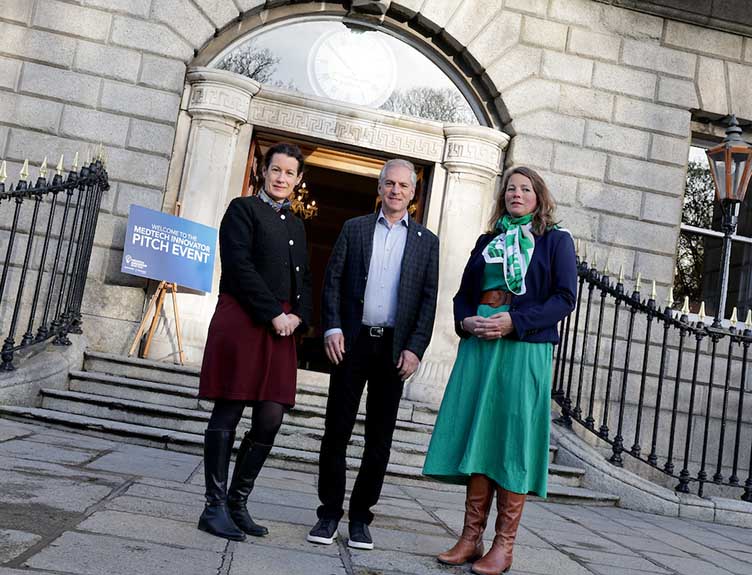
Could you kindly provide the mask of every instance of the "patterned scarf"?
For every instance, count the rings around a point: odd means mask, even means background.
[[[270,206],[278,213],[281,209],[289,208],[291,205],[290,199],[286,199],[280,202],[273,200],[263,189],[259,192],[258,196],[262,201]]]
[[[496,224],[496,230],[500,232],[485,248],[483,254],[486,263],[502,263],[504,276],[509,291],[516,295],[522,295],[526,292],[525,279],[529,264],[533,254],[535,243],[531,228],[532,214],[513,219],[509,214],[505,214]]]

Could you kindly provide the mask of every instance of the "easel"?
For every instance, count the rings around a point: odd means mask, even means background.
[[[153,306],[155,308],[147,336],[146,342],[142,353],[139,357],[147,357],[151,342],[156,329],[161,311],[163,310],[165,297],[168,291],[172,294],[173,310],[178,344],[179,358],[180,365],[184,365],[185,361],[182,340],[177,301],[177,285],[171,282],[161,281],[160,282],[148,305],[133,342],[128,354],[128,358],[134,354],[145,329]],[[180,202],[177,202],[174,211],[174,215],[179,216],[181,209]]]

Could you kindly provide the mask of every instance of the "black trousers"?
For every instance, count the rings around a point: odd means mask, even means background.
[[[349,519],[370,524],[374,516],[369,509],[378,502],[390,454],[391,444],[404,384],[392,359],[393,330],[385,330],[383,337],[372,337],[365,326],[340,364],[336,366],[331,376],[326,415],[325,431],[320,451],[318,492],[321,503],[317,511],[319,518],[340,520],[344,513],[343,507],[346,481],[346,450],[352,433],[364,387],[368,383],[366,406],[365,446],[360,467],[350,500]]]

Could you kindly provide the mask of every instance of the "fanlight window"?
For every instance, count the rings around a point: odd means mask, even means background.
[[[441,68],[418,50],[389,34],[373,28],[330,20],[308,20],[266,27],[232,45],[214,59],[211,66],[242,74],[260,82],[296,92],[443,122],[475,124],[479,123],[469,103],[457,86]]]

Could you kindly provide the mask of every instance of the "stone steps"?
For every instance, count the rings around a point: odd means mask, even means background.
[[[51,409],[0,405],[0,415],[6,418],[23,421],[30,419],[54,428],[77,429],[99,437],[119,437],[133,443],[200,455],[203,449],[203,439],[200,434],[183,432],[159,427],[151,427],[109,419],[69,413]],[[571,474],[579,477],[584,473],[580,469],[550,464],[551,477],[547,501],[581,505],[613,505],[619,501],[617,497],[557,481],[556,476]],[[318,452],[304,451],[275,444],[268,462],[269,466],[312,473],[317,473]],[[395,463],[392,457],[387,470],[391,480],[401,484],[425,486],[427,481],[420,473],[420,469]],[[463,487],[430,481],[432,488],[443,491],[461,491]],[[358,469],[359,458],[347,457],[347,469]],[[239,447],[239,441],[235,442],[235,448]],[[551,454],[557,450],[552,447]]]
[[[198,399],[199,369],[88,351],[84,359],[84,371],[70,371],[68,390],[41,389],[39,407],[20,407],[0,406],[0,416],[17,419],[31,419],[55,427],[72,427],[96,435],[120,437],[128,441],[175,450],[201,454],[204,430],[209,419],[212,402]],[[286,415],[270,458],[270,465],[315,473],[323,430],[328,387],[328,375],[299,369],[298,390],[295,407]],[[427,484],[420,473],[437,412],[433,407],[403,399],[398,416],[388,473],[394,480],[414,484]],[[549,499],[569,503],[614,504],[616,498],[580,488],[584,472],[580,469],[557,464],[555,458],[557,447],[551,446],[549,454]],[[349,469],[358,469],[364,445],[365,400],[356,421],[347,460]],[[238,436],[250,426],[250,418],[242,418]],[[437,489],[456,490],[457,486],[430,482]]]
[[[66,391],[41,389],[42,408],[50,411],[90,417],[97,420],[95,425],[101,425],[101,421],[112,421],[139,426],[168,433],[174,432],[198,436],[199,441],[209,419],[209,412],[194,405],[179,407],[156,402],[144,401],[76,390]],[[315,461],[323,434],[320,428],[302,426],[291,411],[280,430],[275,445],[298,453],[303,461]],[[415,469],[415,475],[420,475],[425,455],[426,444],[401,441],[395,436],[390,461],[396,465]],[[582,470],[550,463],[551,482],[576,487],[581,485]],[[361,433],[354,433],[348,453],[358,461],[362,456],[364,439]],[[89,381],[100,382],[113,377],[96,374],[91,378],[81,379],[79,374],[72,372],[71,387],[76,388]],[[168,388],[181,387],[150,383],[145,387],[162,398]],[[244,417],[239,427],[239,434],[250,427],[250,420]],[[183,391],[182,399],[191,399],[196,403],[195,392]],[[407,433],[408,440],[413,436]],[[192,398],[185,396],[192,393]]]
[[[195,367],[182,366],[147,360],[130,358],[107,353],[87,351],[85,356],[84,371],[76,373],[101,374],[126,378],[133,381],[140,381],[175,385],[197,389],[199,384],[199,369]],[[328,391],[329,375],[305,370],[298,370],[296,404],[325,408]],[[410,401],[402,400],[397,420],[434,426],[437,411],[431,406]],[[358,410],[361,415],[365,415],[365,393]]]
[[[99,373],[72,371],[69,378],[69,387],[71,391],[85,393],[113,400],[135,401],[152,405],[182,409],[195,410],[208,417],[213,402],[198,400],[197,395],[197,388],[135,379]],[[318,429],[324,428],[325,406],[309,400],[303,386],[303,390],[298,394],[296,406],[285,416],[285,424]],[[395,440],[427,446],[432,428],[429,424],[414,422],[402,417],[398,417],[395,434]],[[357,416],[354,434],[359,435],[364,434],[365,415],[364,411]],[[400,411],[407,413],[410,409]],[[48,393],[44,391],[43,398]]]

